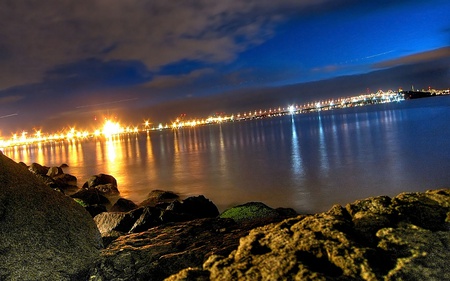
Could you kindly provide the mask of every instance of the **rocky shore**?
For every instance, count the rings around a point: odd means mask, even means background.
[[[335,205],[328,212],[301,216],[291,209],[281,208],[273,209],[257,201],[232,208],[220,214],[213,202],[202,196],[182,198],[176,193],[156,190],[151,192],[145,201],[137,203],[121,198],[115,177],[102,174],[93,176],[79,188],[75,177],[64,173],[64,167],[44,167],[35,163],[28,165],[16,163],[0,153],[0,280],[450,280],[450,270],[448,266],[450,243],[450,189],[441,189],[424,192],[402,193],[394,197],[380,196],[360,200],[345,206]]]

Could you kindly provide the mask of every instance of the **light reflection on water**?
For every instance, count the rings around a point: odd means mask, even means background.
[[[92,174],[103,173],[111,174],[117,179],[122,196],[137,202],[143,201],[150,190],[157,189],[172,190],[186,196],[203,194],[210,199],[222,210],[230,206],[251,201],[261,201],[273,207],[292,207],[301,212],[314,212],[328,210],[334,203],[345,204],[368,196],[393,195],[403,191],[418,191],[450,185],[450,125],[450,100],[446,97],[395,104],[291,116],[178,130],[158,131],[111,138],[48,144],[39,144],[5,149],[3,153],[18,162],[22,161],[28,164],[36,162],[49,166],[58,166],[63,163],[70,165],[65,171],[76,176],[80,187]]]

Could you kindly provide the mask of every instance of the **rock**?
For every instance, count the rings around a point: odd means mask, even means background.
[[[214,254],[227,255],[236,248],[239,242],[239,238],[245,236],[255,225],[236,224],[232,219],[206,218],[180,223],[170,223],[157,226],[143,232],[120,236],[110,244],[102,253],[102,259],[90,273],[90,280],[161,280],[186,268],[201,267],[204,261],[210,256]],[[194,271],[189,275],[194,276],[199,275],[201,279],[210,272],[200,272]]]
[[[179,195],[171,191],[156,190],[152,190],[148,195],[148,198],[139,204],[139,206],[149,206],[154,207],[159,204],[164,203],[170,203],[178,200],[179,199]]]
[[[60,165],[60,168],[67,168],[70,166],[68,164],[64,163]]]
[[[133,201],[123,198],[119,198],[109,211],[114,212],[127,212],[135,209],[138,207]]]
[[[76,193],[71,195],[72,198],[78,198],[84,201],[86,204],[91,205],[103,204],[106,205],[110,204],[109,200],[99,191],[95,189],[82,189],[77,192]]]
[[[168,277],[168,278],[164,279],[164,281],[210,281],[210,275],[209,271],[203,270],[199,268],[187,268],[174,275]]]
[[[129,212],[107,212],[101,213],[94,217],[94,221],[96,224],[100,232],[102,237],[111,237],[111,233],[113,233],[113,236],[116,236],[117,232],[123,233],[124,234],[129,232],[131,228],[135,225],[136,222],[141,216],[144,211],[144,208],[140,208]]]
[[[105,212],[107,212],[107,210],[106,206],[102,205],[87,205],[89,206],[85,206],[86,211],[88,211],[91,216],[93,218],[99,214]]]
[[[119,191],[117,187],[117,182],[115,178],[113,176],[105,174],[100,174],[89,177],[89,180],[84,183],[83,186],[84,189],[89,189],[94,188],[105,194],[112,195],[119,194]]]
[[[53,177],[53,180],[57,187],[65,189],[66,188],[77,188],[77,179],[75,176],[68,174],[62,173],[64,174],[59,174]]]
[[[327,212],[318,214],[291,218],[278,223],[253,229],[248,236],[241,238],[238,249],[227,256],[213,255],[203,264],[203,269],[209,271],[211,280],[373,280],[450,280],[450,272],[447,267],[450,256],[450,188],[420,193],[403,193],[393,198],[382,196],[357,201],[344,207],[337,205]],[[178,278],[176,274],[170,280],[183,280]]]
[[[161,224],[162,223],[161,216],[162,211],[159,209],[155,207],[144,207],[139,210],[140,211],[134,212],[130,212],[135,215],[137,214],[135,213],[140,214],[140,215],[133,225],[128,231],[128,232],[133,233],[141,232],[146,230],[150,228]]]
[[[260,202],[250,202],[245,204],[236,206],[226,210],[219,216],[222,218],[230,218],[234,220],[239,223],[242,222],[246,222],[256,220],[263,220],[268,218],[272,218],[280,216],[279,212],[275,210]]]
[[[12,161],[0,152],[0,280],[85,280],[88,270],[99,259],[99,250],[102,245],[100,234],[92,219],[84,209],[70,198],[49,188],[22,166]]]
[[[46,175],[53,178],[54,177],[58,175],[64,174],[63,173],[63,172],[62,168],[58,167],[50,167],[48,170],[47,174]]]
[[[32,163],[29,168],[29,172],[30,171],[35,174],[40,175],[47,175],[47,173],[49,169],[49,167],[46,167],[41,165],[37,163]]]
[[[218,210],[214,203],[207,199],[202,195],[201,196],[191,197],[187,198],[180,203],[177,201],[171,203],[166,209],[177,213],[181,213],[186,215],[190,215],[194,218],[201,218],[216,217],[220,214]]]

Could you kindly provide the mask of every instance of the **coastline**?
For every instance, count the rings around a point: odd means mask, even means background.
[[[95,261],[84,262],[82,267],[73,267],[65,273],[64,266],[58,263],[58,278],[36,278],[33,269],[41,266],[39,262],[30,259],[30,267],[16,272],[16,266],[9,263],[3,266],[4,280],[14,279],[20,273],[23,280],[109,280],[113,279],[130,280],[198,280],[310,279],[325,280],[358,279],[362,280],[397,279],[431,279],[450,280],[450,273],[447,266],[450,251],[450,188],[431,190],[424,192],[404,192],[393,197],[379,196],[358,200],[344,206],[336,205],[326,212],[300,216],[290,209],[272,209],[261,203],[255,202],[237,206],[233,212],[219,214],[213,202],[202,196],[180,200],[177,194],[157,190],[144,206],[122,204],[132,210],[123,209],[110,212],[102,212],[90,218],[78,202],[48,187],[40,177],[32,176],[29,170],[0,154],[2,193],[0,202],[10,202],[2,208],[2,223],[18,211],[13,208],[16,199],[19,207],[26,196],[44,202],[51,196],[66,202],[56,206],[60,214],[67,204],[74,207],[73,212],[81,215],[79,224],[94,225],[99,236],[103,236],[103,249],[93,248],[89,250]],[[96,177],[97,185],[86,182],[85,188],[116,195],[112,178],[106,176],[107,184]],[[55,255],[50,247],[41,254],[50,253],[52,257],[44,269],[40,268],[41,276],[52,276],[56,268],[52,265]],[[42,210],[34,220],[38,224],[40,220],[54,216],[51,209],[46,210],[46,215],[42,218]],[[41,239],[54,240],[53,235],[47,235],[34,228]],[[26,205],[28,220],[38,205]],[[23,190],[20,197],[11,201],[12,190]],[[51,221],[51,229],[67,223],[63,220]],[[60,239],[53,242],[46,242],[42,245],[58,245],[66,242]],[[11,259],[16,252],[4,252],[3,258]],[[12,243],[12,250],[27,241],[22,240]],[[5,240],[14,239],[13,233],[4,232]],[[82,231],[76,237],[85,237],[87,233]],[[57,255],[57,260],[63,260],[67,257]],[[15,259],[33,254],[30,252]],[[73,214],[65,219],[73,220]]]

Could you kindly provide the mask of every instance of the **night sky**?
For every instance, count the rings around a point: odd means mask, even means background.
[[[155,124],[168,122],[183,113],[190,117],[204,117],[219,112],[232,113],[324,99],[330,97],[350,96],[380,89],[417,88],[450,88],[450,0],[407,1],[307,0],[234,0],[230,1],[198,0],[155,0],[149,1],[125,0],[51,0],[41,1],[3,0],[0,9],[0,136],[7,137],[13,132],[41,130],[51,132],[71,126],[88,129],[99,124],[106,117],[113,117],[125,123],[139,124],[148,119]]]

